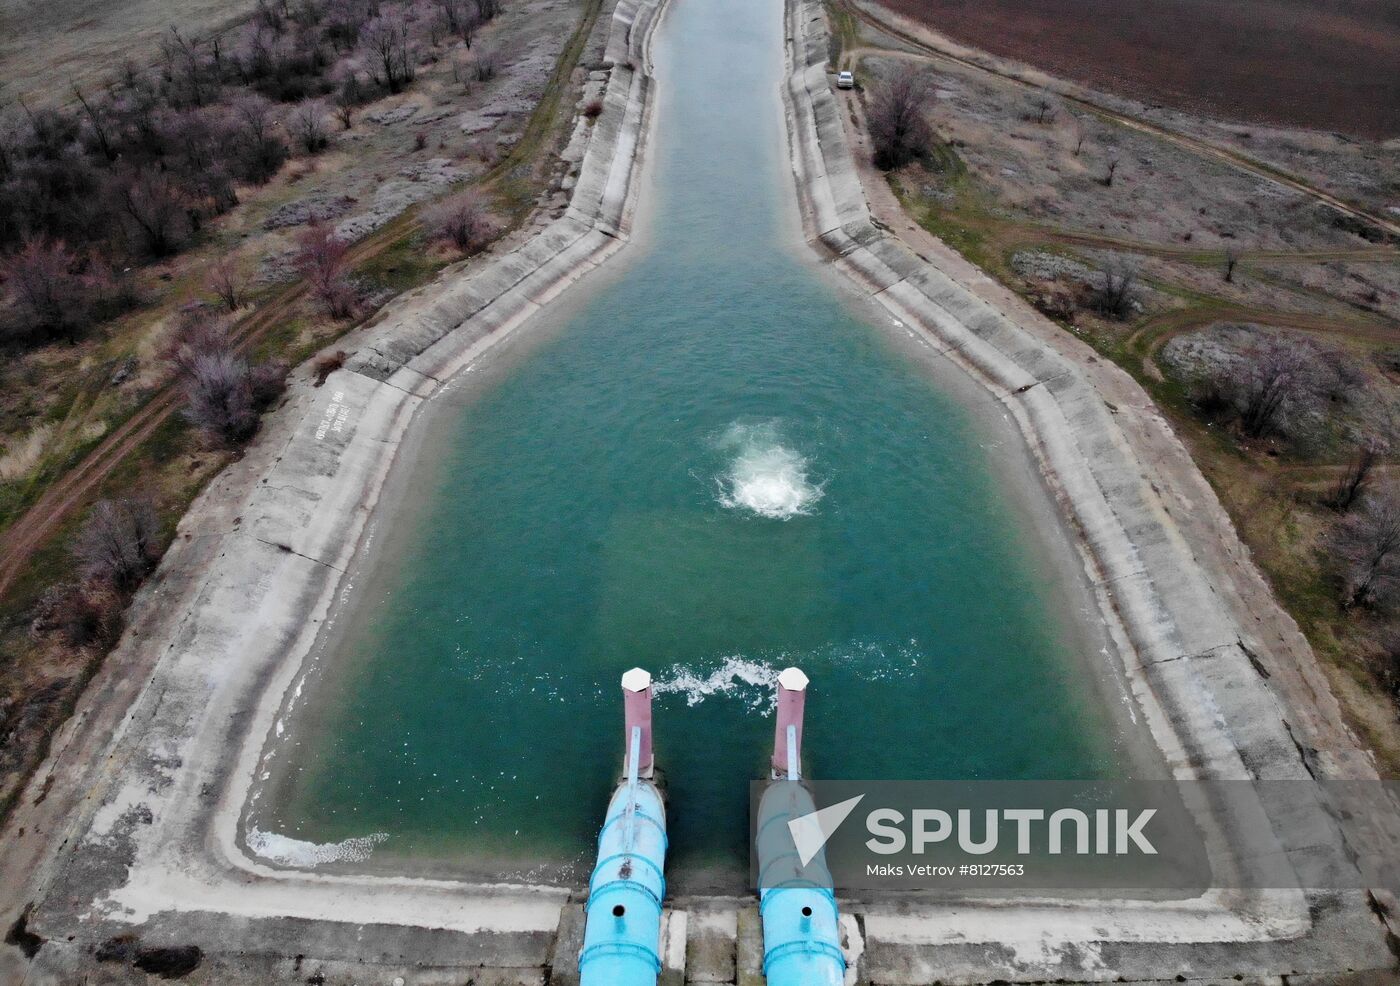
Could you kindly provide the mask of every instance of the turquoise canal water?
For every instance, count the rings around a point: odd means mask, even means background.
[[[805,749],[808,772],[825,777],[1076,778],[1121,774],[1127,767],[1115,696],[1097,683],[1070,584],[1075,562],[1055,544],[1054,518],[1006,493],[1034,483],[999,408],[898,330],[887,315],[850,298],[801,242],[781,120],[782,0],[673,0],[654,51],[661,87],[638,245],[454,386],[415,427],[419,445],[396,479],[376,537],[385,540],[340,622],[341,639],[291,723],[254,821],[259,829],[318,844],[386,832],[374,859],[477,861],[480,873],[580,878],[589,853],[622,755],[619,673],[640,664],[657,678],[657,754],[669,780],[673,876],[746,867],[747,781],[761,775],[772,741],[768,704],[775,672],[796,663],[813,678]]]

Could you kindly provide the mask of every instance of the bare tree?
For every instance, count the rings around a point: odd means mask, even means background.
[[[332,318],[345,318],[352,315],[358,301],[355,290],[348,277],[347,264],[348,244],[334,235],[333,230],[321,223],[313,223],[301,235],[295,262],[297,268],[308,281],[314,294],[325,305]]]
[[[133,236],[151,256],[159,258],[173,254],[183,241],[189,229],[189,215],[184,204],[182,191],[169,174],[144,169],[114,182],[114,197],[119,208],[128,219]]]
[[[303,103],[293,111],[290,121],[290,127],[296,139],[307,153],[314,154],[325,148],[329,143],[324,122],[326,111],[325,105],[319,101],[314,100]]]
[[[1291,412],[1298,412],[1304,404],[1316,396],[1316,373],[1309,348],[1287,340],[1270,339],[1246,350],[1243,371],[1238,373],[1237,407],[1242,428],[1248,436],[1260,438],[1289,429],[1290,425],[1284,418]]]
[[[130,591],[147,574],[157,555],[158,519],[152,503],[145,499],[100,500],[85,520],[75,540],[73,551],[83,576],[87,581],[109,584],[120,591]]]
[[[499,15],[502,6],[500,0],[477,0],[477,8],[481,22],[489,22]]]
[[[184,37],[173,25],[160,44],[167,68],[167,76],[179,89],[172,99],[172,103],[199,106],[205,106],[212,96],[213,80],[212,66],[207,65],[197,40]]]
[[[1136,296],[1135,287],[1137,276],[1137,268],[1127,262],[1109,263],[1102,272],[1102,280],[1093,290],[1090,301],[1092,307],[1104,315],[1119,319],[1125,318],[1132,312]]]
[[[348,50],[355,46],[362,26],[371,14],[370,5],[362,0],[330,0],[326,10],[327,24],[327,34],[332,43],[340,50]]]
[[[1041,95],[1035,103],[1035,109],[1036,111],[1035,122],[1040,125],[1045,125],[1046,123],[1053,122],[1056,116],[1054,105],[1046,96]]]
[[[898,168],[927,153],[934,137],[924,115],[928,96],[928,81],[921,75],[902,72],[876,90],[868,112],[868,123],[874,149],[874,164],[883,170]]]
[[[373,18],[364,25],[360,32],[360,45],[378,67],[377,80],[392,93],[400,92],[414,77],[414,60],[411,50],[408,27],[401,17],[387,14]]]
[[[106,161],[111,162],[115,161],[119,155],[112,128],[112,123],[105,112],[100,113],[75,84],[72,90],[87,118],[93,138]],[[3,177],[4,170],[0,167],[0,177]]]
[[[258,183],[266,182],[280,169],[287,157],[287,148],[276,135],[276,118],[271,104],[266,98],[254,93],[249,93],[234,100],[230,107],[237,146],[236,161],[240,175],[245,180]]]
[[[231,258],[225,256],[213,265],[206,282],[206,287],[215,294],[229,312],[235,311],[243,304],[248,281],[246,277]]]
[[[1339,526],[1338,535],[1340,554],[1345,564],[1342,604],[1346,608],[1379,606],[1390,600],[1400,579],[1400,496],[1394,488],[1387,487],[1365,498],[1360,509],[1351,515]]]
[[[485,202],[477,192],[469,190],[452,196],[431,209],[427,217],[428,225],[435,238],[448,242],[468,255],[477,253],[490,241],[495,231],[495,224]]]
[[[437,0],[441,18],[447,30],[461,38],[469,49],[482,19],[478,5],[474,0]]]
[[[1114,158],[1109,161],[1105,176],[1100,182],[1106,187],[1112,187],[1119,164],[1119,158]]]
[[[1380,442],[1372,438],[1366,438],[1359,443],[1346,469],[1338,478],[1332,490],[1323,502],[1337,512],[1346,512],[1362,499],[1368,490],[1374,469],[1379,462],[1383,447]]]
[[[1087,135],[1082,125],[1077,123],[1076,126],[1076,141],[1073,154],[1077,159],[1080,155]]]
[[[1238,247],[1232,244],[1226,247],[1224,252],[1223,259],[1224,270],[1223,275],[1225,282],[1229,283],[1233,282],[1235,270],[1240,258],[1240,251]]]
[[[343,129],[348,130],[352,127],[354,110],[364,102],[364,97],[358,76],[352,72],[342,82],[336,94],[335,100],[337,117],[341,122]]]

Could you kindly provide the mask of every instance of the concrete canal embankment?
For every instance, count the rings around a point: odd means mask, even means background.
[[[1306,755],[1293,735],[1336,706],[1329,695],[1301,688],[1272,688],[1257,656],[1291,672],[1286,678],[1317,682],[1312,657],[1253,569],[1215,496],[1143,392],[1122,373],[1102,366],[1081,343],[1062,344],[1049,323],[1027,327],[1037,316],[941,244],[919,254],[871,218],[867,197],[879,176],[855,161],[841,103],[828,75],[828,34],[824,8],[815,0],[789,0],[787,109],[793,168],[808,236],[830,261],[905,324],[919,328],[945,356],[979,382],[1014,416],[1077,540],[1106,624],[1115,629],[1126,676],[1175,777],[1285,779],[1327,775],[1372,780],[1374,773],[1339,723]],[[991,978],[989,955],[1002,976],[1150,979],[1192,968],[1196,976],[1386,967],[1382,926],[1370,912],[1363,892],[1256,892],[1207,894],[1194,900],[1168,903],[1081,901],[1059,905],[999,902],[994,906],[871,906],[863,916],[868,943],[883,945],[869,960],[872,978],[888,982],[969,981]],[[1306,855],[1311,824],[1329,824],[1324,807],[1310,803],[1295,817],[1270,819],[1285,853]],[[1131,415],[1128,428],[1117,420],[1122,409]]]
[[[333,958],[346,968],[379,969],[389,982],[398,966],[515,969],[529,983],[548,965],[567,891],[513,886],[472,887],[450,881],[319,875],[269,866],[246,853],[237,825],[264,738],[272,733],[288,687],[309,659],[335,598],[347,587],[353,558],[374,536],[370,515],[414,414],[444,381],[625,245],[629,237],[651,102],[649,44],[663,0],[619,0],[589,41],[587,98],[600,97],[604,109],[593,120],[580,116],[565,157],[578,163],[567,211],[510,251],[449,274],[395,303],[376,323],[341,342],[354,355],[318,389],[300,382],[247,456],[217,480],[184,519],[175,545],[130,613],[130,630],[89,691],[93,719],[112,713],[107,730],[83,729],[80,743],[60,747],[35,784],[49,780],[48,798],[70,797],[76,806],[61,832],[46,832],[50,854],[32,875],[28,929],[46,939],[26,982],[76,982],[94,960],[94,947],[112,936],[133,933],[149,945],[201,944],[218,981],[267,981],[276,969],[290,974],[299,954]]]

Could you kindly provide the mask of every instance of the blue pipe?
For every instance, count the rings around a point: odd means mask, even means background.
[[[776,781],[767,787],[760,799],[756,845],[759,867],[760,911],[764,936],[764,973],[768,986],[842,986],[847,966],[840,945],[839,912],[823,850],[803,865],[786,823],[816,810],[810,794],[790,765],[789,780]]]
[[[629,749],[628,776],[613,794],[598,842],[598,859],[590,880],[583,948],[579,957],[580,986],[655,986],[662,965],[659,953],[662,904],[665,894],[664,866],[667,843],[663,798],[654,783],[636,776],[641,730],[634,728]]]

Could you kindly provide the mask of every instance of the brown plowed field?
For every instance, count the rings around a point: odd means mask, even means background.
[[[884,6],[963,43],[1107,91],[1226,119],[1289,125],[1382,139],[1400,135],[1400,0],[881,0]]]

